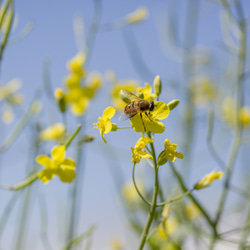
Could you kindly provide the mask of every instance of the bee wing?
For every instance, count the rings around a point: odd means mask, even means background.
[[[121,113],[123,114],[119,117],[119,121],[123,121],[129,119],[130,117],[130,115],[129,114]]]
[[[131,118],[137,114],[139,112],[134,112],[136,113],[127,113],[129,114],[121,113],[123,114],[119,117],[119,121],[123,121]]]
[[[131,101],[141,100],[140,99],[140,98],[134,94],[127,90],[123,89],[121,89],[120,94],[121,99],[123,100],[127,103]]]

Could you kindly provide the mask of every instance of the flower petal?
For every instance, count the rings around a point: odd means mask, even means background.
[[[153,143],[153,140],[151,138],[147,137],[141,137],[137,142],[135,146],[135,149],[138,150],[143,149],[146,145],[148,143]]]
[[[152,121],[148,120],[147,120],[145,124],[145,125],[147,129],[148,130],[154,133],[163,133],[165,131],[165,127],[163,123],[159,121],[155,120]]]
[[[68,169],[64,169],[60,168],[57,170],[57,174],[62,182],[64,182],[71,183],[76,176],[76,173],[72,170]]]
[[[136,132],[146,132],[144,127],[144,123],[139,114],[138,114],[134,116],[130,119],[131,124],[133,128]],[[145,114],[142,114],[142,118],[143,116]]]
[[[36,162],[43,166],[47,168],[51,168],[51,162],[52,162],[50,158],[48,156],[44,155],[40,155],[36,158]]]
[[[110,119],[114,116],[116,111],[113,107],[110,106],[106,108],[103,113],[102,118],[103,119]]]
[[[163,102],[159,101],[158,101],[154,103],[156,104],[154,105],[156,105],[152,113],[154,119],[158,119],[161,120],[167,118],[169,114],[170,110],[168,106],[168,105]]]
[[[139,157],[146,159],[147,158],[153,159],[153,157],[149,154],[144,151],[138,151],[137,153]]]
[[[60,165],[60,167],[64,168],[65,169],[69,169],[74,170],[76,165],[75,161],[72,159],[68,158],[64,160]]]
[[[54,160],[59,162],[63,162],[65,158],[66,154],[66,149],[64,145],[60,145],[62,146],[56,146],[52,148],[51,152],[51,156],[53,159]]]
[[[105,144],[107,144],[107,142],[104,136],[103,130],[101,128],[100,130],[100,134]]]
[[[106,120],[105,123],[104,133],[106,134],[110,132],[112,129],[112,124],[111,120]]]
[[[38,175],[38,177],[44,184],[49,182],[51,178],[52,179],[55,175],[56,174],[55,171],[52,169],[45,169],[41,171]]]

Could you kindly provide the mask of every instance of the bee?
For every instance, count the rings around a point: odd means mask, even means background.
[[[149,117],[150,111],[153,111],[156,105],[155,104],[153,101],[148,101],[140,98],[134,94],[126,90],[122,89],[121,92],[120,92],[123,97],[125,97],[131,101],[125,106],[125,107],[122,115],[120,116],[119,121],[121,121],[132,118],[133,117],[139,113],[144,127],[145,132],[146,130],[146,128],[144,123],[142,119],[142,113],[143,113],[151,120],[150,115]]]

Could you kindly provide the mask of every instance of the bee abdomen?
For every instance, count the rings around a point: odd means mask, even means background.
[[[149,110],[149,103],[143,100],[139,102],[141,103],[139,104],[140,108],[141,111],[145,111]]]

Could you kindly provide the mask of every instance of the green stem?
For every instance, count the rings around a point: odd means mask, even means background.
[[[77,230],[77,226],[80,208],[81,201],[82,185],[84,167],[83,162],[81,165],[81,161],[83,157],[83,145],[85,144],[79,144],[77,148],[77,161],[76,159],[77,165],[76,174],[76,178],[74,182],[70,193],[71,193],[70,201],[69,222],[67,236],[67,243],[68,247],[67,248],[68,250],[72,247],[69,243],[69,246],[68,243],[72,241],[75,237],[76,232]],[[80,125],[77,130],[69,141],[71,142],[74,137],[80,130]],[[83,118],[81,123],[83,124]]]
[[[0,52],[0,62],[2,59],[3,52],[8,41],[8,39],[9,35],[13,20],[14,12],[14,5],[13,0],[8,1],[10,2],[10,17],[8,21],[9,21],[7,25],[7,28],[4,34],[3,41],[1,45]]]
[[[237,12],[240,19],[239,24],[241,31],[239,39],[239,49],[238,60],[237,75],[236,98],[237,121],[236,128],[236,133],[234,138],[227,168],[226,173],[226,178],[223,189],[222,194],[220,199],[216,216],[214,223],[216,228],[219,223],[225,204],[228,193],[234,165],[241,141],[242,129],[242,125],[240,121],[240,117],[239,112],[242,106],[243,102],[243,95],[242,80],[243,82],[246,54],[246,28],[244,18],[243,10],[240,2],[238,0],[235,6]],[[225,0],[222,3],[224,8],[228,12],[230,17],[232,18],[232,14],[230,12],[230,7]],[[213,250],[215,242],[217,238],[214,234],[209,248]]]
[[[194,192],[194,189],[190,190],[189,190],[178,196],[165,202],[160,203],[156,205],[156,207],[160,207],[166,205],[166,204],[170,204],[171,203],[179,200],[188,195],[190,195],[193,190]]]
[[[250,233],[249,222],[250,224],[250,209],[248,209],[248,213],[244,227],[244,228],[248,228],[247,229],[243,231],[240,244],[239,245],[239,249],[242,250],[246,249],[247,247],[247,240]]]
[[[152,204],[145,199],[139,190],[136,183],[135,178],[135,168],[136,164],[135,162],[133,166],[132,177],[134,186],[137,192],[140,197],[147,205],[151,206]]]
[[[130,126],[126,127],[117,127],[117,129],[131,129],[132,127],[133,126]]]
[[[82,125],[80,124],[79,124],[76,130],[72,136],[70,137],[65,145],[66,149],[67,149],[67,148],[71,143],[73,139],[74,139],[81,129]]]
[[[24,244],[25,246],[25,238],[24,238],[27,232],[27,223],[28,215],[30,211],[30,207],[31,193],[32,191],[30,186],[26,191],[25,198],[23,202],[21,212],[19,218],[20,218],[20,222],[18,224],[17,235],[17,239],[15,243],[15,248],[13,249],[25,249]]]
[[[0,184],[0,188],[10,190],[16,191],[26,187],[28,186],[36,180],[37,180],[38,176],[38,173],[36,173],[34,174],[29,177],[23,182],[15,186],[11,186]]]
[[[141,238],[139,245],[138,250],[142,250],[145,244],[146,240],[148,236],[148,233],[154,217],[155,213],[156,206],[158,193],[159,189],[158,176],[158,168],[156,159],[155,155],[155,151],[153,143],[150,143],[152,153],[153,153],[154,171],[155,176],[154,181],[154,188],[152,200],[149,213],[147,219],[145,226],[142,233]],[[149,132],[148,136],[151,138],[151,134]]]
[[[171,203],[175,201],[177,201],[188,195],[193,191],[195,190],[193,189],[191,190],[189,190],[182,194],[170,200],[157,204],[156,203],[156,207],[161,207],[167,204]],[[136,163],[134,163],[133,167],[133,171],[132,175],[133,181],[134,186],[137,192],[140,197],[147,205],[152,206],[152,203],[146,200],[146,199],[141,193],[138,188],[137,183],[136,185],[135,174],[135,169]]]
[[[2,14],[0,18],[0,28],[1,28],[6,15],[8,8],[10,4],[10,0],[6,1],[5,5],[2,9]]]

